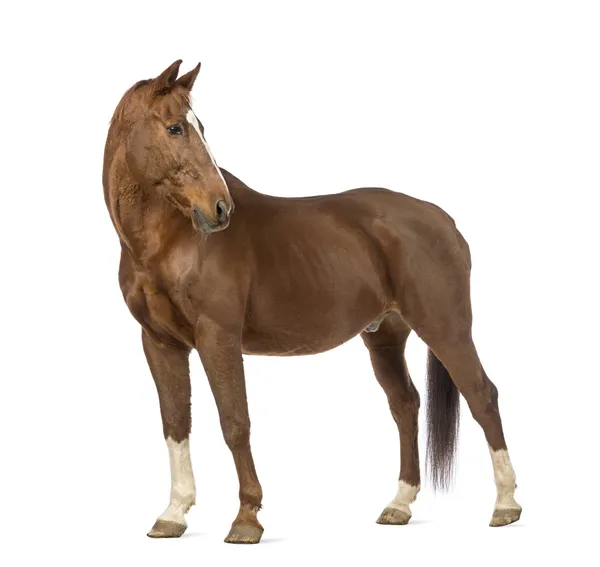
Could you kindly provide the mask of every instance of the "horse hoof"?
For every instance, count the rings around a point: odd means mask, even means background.
[[[409,521],[411,517],[411,514],[399,509],[394,508],[386,507],[381,514],[377,520],[377,524],[390,525],[406,525]]]
[[[255,544],[259,543],[264,530],[261,525],[245,524],[234,524],[225,540],[226,543],[243,544]]]
[[[187,526],[179,523],[159,519],[157,520],[147,536],[151,538],[179,538],[186,530]]]
[[[493,527],[498,527],[508,525],[513,523],[519,520],[521,515],[521,509],[520,508],[516,509],[495,509],[489,526]]]

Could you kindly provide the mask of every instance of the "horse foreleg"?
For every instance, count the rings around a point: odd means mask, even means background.
[[[190,400],[191,394],[188,357],[189,351],[157,343],[144,331],[142,338],[145,355],[157,388],[163,425],[163,430],[169,453],[171,476],[171,488],[169,505],[156,521],[148,536],[153,538],[178,537],[184,533],[187,527],[184,515],[195,502],[195,485],[189,450],[189,437],[191,426],[191,413]]]
[[[256,517],[262,501],[262,490],[256,473],[250,446],[250,426],[240,338],[211,321],[203,321],[198,327],[196,340],[197,348],[216,402],[225,441],[232,453],[239,480],[240,510],[225,541],[229,543],[259,543],[263,532],[263,528]]]

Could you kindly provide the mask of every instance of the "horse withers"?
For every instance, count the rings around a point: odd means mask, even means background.
[[[121,244],[119,280],[126,304],[142,328],[142,344],[158,393],[164,432],[171,464],[171,498],[149,533],[151,537],[179,537],[186,529],[185,513],[195,502],[195,486],[190,456],[190,382],[188,356],[194,348],[199,354],[216,402],[224,438],[233,456],[239,480],[240,510],[225,541],[232,543],[258,543],[264,530],[257,518],[263,496],[250,449],[250,429],[242,353],[285,356],[319,353],[335,347],[360,334],[368,350],[376,378],[386,394],[399,431],[401,462],[397,494],[376,520],[383,524],[406,524],[411,517],[410,505],[419,491],[418,416],[420,401],[405,364],[404,347],[412,329],[428,346],[428,462],[435,487],[445,488],[451,478],[458,428],[459,392],[465,397],[472,414],[483,429],[491,452],[497,495],[491,526],[502,526],[520,519],[521,508],[514,498],[516,482],[503,433],[495,386],[485,374],[471,337],[472,318],[469,286],[471,262],[469,248],[452,219],[436,205],[382,188],[355,189],[338,194],[299,198],[281,198],[258,193],[217,165],[206,142],[203,127],[190,106],[190,94],[201,65],[178,78],[181,61],[176,61],[156,78],[138,82],[124,94],[112,118],[105,148],[103,179],[105,201]]]

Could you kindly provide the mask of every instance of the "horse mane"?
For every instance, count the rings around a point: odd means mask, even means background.
[[[134,93],[142,87],[151,83],[152,79],[148,79],[139,81],[126,91],[119,102],[115,110],[111,119],[110,124],[112,126],[121,121],[124,116],[125,110],[129,105],[134,94]]]

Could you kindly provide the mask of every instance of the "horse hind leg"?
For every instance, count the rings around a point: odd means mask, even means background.
[[[503,526],[517,521],[521,514],[521,507],[515,500],[516,477],[510,460],[502,426],[498,403],[498,391],[483,369],[471,337],[469,319],[468,324],[469,333],[464,332],[465,326],[456,320],[448,325],[436,325],[434,334],[421,329],[421,335],[430,348],[429,361],[427,420],[429,426],[427,458],[434,485],[444,487],[451,475],[455,431],[450,430],[458,425],[457,420],[448,419],[448,412],[457,416],[458,400],[455,388],[465,397],[472,415],[484,431],[491,455],[497,494],[495,506],[490,526]]]
[[[418,445],[418,414],[420,399],[409,375],[404,356],[406,341],[411,330],[396,313],[391,313],[384,319],[378,320],[376,328],[372,325],[360,335],[369,351],[374,373],[386,395],[393,418],[397,425],[400,439],[400,471],[397,494],[385,508],[376,523],[402,525],[407,524],[412,515],[410,505],[415,499],[420,487],[420,479]]]

